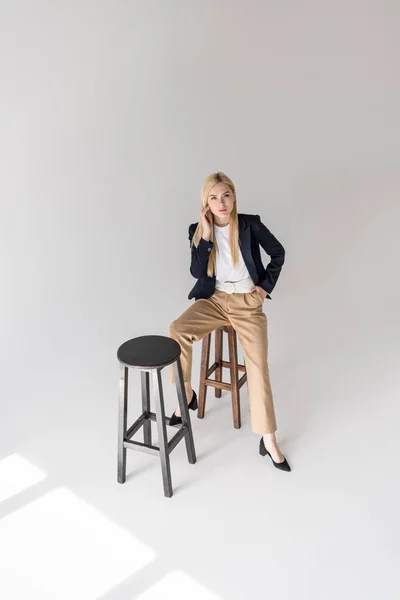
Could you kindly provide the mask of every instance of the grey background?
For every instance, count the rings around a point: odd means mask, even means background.
[[[115,356],[118,345],[130,337],[149,333],[168,334],[168,324],[190,305],[187,296],[195,281],[189,274],[188,224],[198,220],[200,186],[206,174],[223,169],[237,185],[239,212],[257,213],[285,247],[287,259],[271,300],[264,303],[269,322],[271,376],[277,411],[278,435],[311,479],[299,473],[287,498],[307,488],[310,494],[304,505],[316,499],[313,484],[329,466],[329,479],[335,490],[342,489],[344,465],[352,484],[363,461],[374,460],[374,472],[363,471],[365,487],[353,494],[355,512],[360,496],[376,493],[376,514],[388,516],[375,533],[385,574],[384,583],[372,574],[360,597],[395,597],[390,508],[399,491],[391,464],[398,444],[399,301],[398,252],[400,169],[399,3],[392,1],[196,1],[0,1],[1,134],[0,138],[1,266],[1,456],[17,451],[61,479],[125,526],[134,521],[133,499],[126,497],[126,514],[113,503],[122,488],[115,489],[116,400],[118,371]],[[262,564],[250,575],[257,562],[249,548],[242,580],[231,583],[220,564],[214,576],[212,562],[191,574],[224,598],[241,598],[252,576],[256,594],[262,587]],[[249,427],[247,399],[243,393],[244,423],[241,440],[231,429],[229,398],[223,413],[216,413],[204,443],[212,439],[216,448],[246,440],[239,453],[258,444]],[[307,585],[304,563],[295,590],[308,598],[348,598],[335,585],[324,594]],[[157,465],[138,485],[142,493],[150,488],[164,508]],[[266,515],[262,504],[251,544],[266,541],[272,525],[258,536],[255,531]],[[183,482],[191,472],[198,501],[202,495],[200,461],[197,473],[184,470]],[[368,511],[358,530],[361,550],[363,534],[375,520]],[[232,459],[230,453],[205,456],[208,465]],[[70,444],[71,464],[67,467],[57,442]],[[310,522],[298,539],[286,537],[291,549],[308,537]],[[193,385],[197,385],[200,347],[195,348]],[[165,387],[168,411],[175,405],[174,389]],[[278,579],[275,598],[294,597],[289,589],[280,591]],[[113,486],[114,500],[105,501],[108,486]],[[219,557],[227,550],[216,543]],[[280,549],[289,562],[290,550]]]

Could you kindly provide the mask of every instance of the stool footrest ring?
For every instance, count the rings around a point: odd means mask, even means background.
[[[138,432],[148,419],[156,422],[156,414],[152,412],[143,413],[127,431],[124,440],[124,448],[131,449],[144,452],[145,453],[153,455],[159,455],[160,448],[155,446],[150,446],[143,443],[134,441],[130,439],[134,434]],[[188,433],[188,429],[183,423],[177,432],[168,443],[167,447],[169,452],[170,454],[177,445]],[[169,424],[170,417],[166,417],[165,421]]]

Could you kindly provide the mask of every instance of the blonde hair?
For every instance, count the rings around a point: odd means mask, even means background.
[[[210,191],[217,183],[225,183],[230,188],[235,200],[232,211],[230,215],[229,242],[233,265],[237,267],[239,259],[239,246],[238,217],[236,195],[235,187],[232,181],[227,175],[222,172],[216,172],[208,176],[203,183],[201,193],[201,208],[207,207]],[[210,239],[213,243],[213,247],[210,253],[207,268],[207,275],[211,277],[216,273],[216,261],[217,243],[214,237],[214,216],[209,209],[207,216],[211,225],[211,232]],[[200,220],[193,236],[192,243],[197,247],[203,234],[203,227]]]

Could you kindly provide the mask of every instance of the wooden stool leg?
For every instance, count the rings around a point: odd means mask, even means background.
[[[188,459],[190,464],[196,464],[196,457],[193,436],[185,388],[183,379],[181,363],[180,357],[178,357],[173,366],[176,385],[180,409],[182,417],[182,425],[185,429],[185,440]]]
[[[200,374],[198,408],[198,418],[204,418],[206,401],[207,387],[205,381],[207,377],[207,373],[209,366],[209,358],[210,350],[211,334],[208,334],[203,338],[202,345],[201,363]]]
[[[223,359],[223,328],[217,328],[215,332],[215,362],[219,365],[215,372],[215,381],[222,382],[222,369],[221,362]],[[215,388],[215,398],[221,398],[222,390],[219,388]]]
[[[238,376],[238,365],[237,344],[236,333],[232,326],[228,326],[229,355],[231,384],[233,418],[234,428],[239,429],[241,426],[240,401],[239,395]]]
[[[117,478],[119,483],[125,483],[126,477],[126,454],[127,450],[124,446],[124,443],[127,430],[127,419],[128,397],[128,368],[121,365],[120,371],[119,388],[119,405],[118,428],[118,467]]]
[[[142,409],[144,414],[149,414],[151,410],[150,407],[150,379],[148,371],[141,371],[141,381],[142,403]],[[152,444],[151,421],[148,417],[143,425],[144,433],[144,444],[151,446]]]
[[[172,486],[168,445],[168,441],[166,427],[165,413],[163,392],[162,385],[161,373],[159,369],[152,369],[152,385],[154,397],[156,417],[158,432],[160,454],[164,491],[164,495],[167,497],[172,497],[173,493]]]

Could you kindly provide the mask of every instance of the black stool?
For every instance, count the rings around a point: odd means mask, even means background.
[[[154,335],[134,338],[121,345],[116,354],[121,366],[119,393],[118,461],[118,483],[124,483],[126,479],[126,452],[127,448],[144,452],[149,454],[160,455],[165,497],[173,496],[169,455],[179,442],[185,437],[186,448],[189,463],[194,464],[196,460],[194,443],[182,372],[180,357],[181,351],[179,344],[172,338]],[[161,373],[162,369],[173,363],[173,367],[179,404],[182,417],[182,425],[172,439],[168,442],[166,426],[170,419],[165,417],[165,412]],[[128,393],[128,368],[141,370],[142,415],[127,429]],[[159,447],[152,445],[151,421],[156,421],[158,430]],[[130,440],[133,436],[143,425],[144,443],[137,442]],[[155,404],[155,413],[151,412],[150,399],[150,374],[152,382],[152,394]]]

